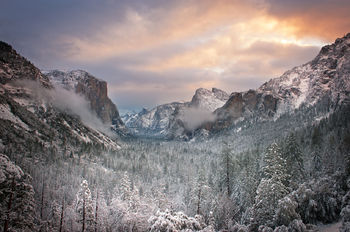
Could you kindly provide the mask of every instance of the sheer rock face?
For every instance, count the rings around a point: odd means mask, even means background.
[[[89,76],[84,83],[79,81],[76,87],[76,92],[82,94],[87,97],[91,104],[91,109],[96,112],[99,117],[101,118],[104,123],[109,124],[120,125],[124,125],[120,118],[117,108],[109,98],[107,94],[107,84],[105,81],[101,81],[91,76]]]
[[[76,93],[81,94],[90,102],[91,110],[97,114],[104,124],[113,125],[119,127],[123,127],[124,124],[121,119],[118,111],[116,106],[109,98],[107,92],[107,83],[104,81],[99,79],[84,71],[80,70],[76,70],[68,72],[64,72],[56,70],[52,71],[46,72],[46,74],[54,84],[58,85],[66,89],[70,90],[74,90]]]

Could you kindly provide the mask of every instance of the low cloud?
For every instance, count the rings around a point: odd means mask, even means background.
[[[189,108],[185,108],[180,118],[184,124],[185,128],[188,130],[193,130],[197,128],[204,123],[211,122],[215,120],[215,115],[211,112],[203,109],[191,107],[187,107]]]
[[[74,92],[75,91],[65,89],[59,86],[56,86],[52,89],[48,89],[41,86],[40,83],[33,81],[29,81],[20,81],[16,82],[16,85],[22,86],[31,90],[33,95],[38,99],[40,99],[49,104],[71,115],[75,115],[79,117],[83,124],[93,129],[104,133],[110,136],[115,136],[110,129],[108,125],[104,124],[90,108],[90,104],[85,98],[85,97]]]

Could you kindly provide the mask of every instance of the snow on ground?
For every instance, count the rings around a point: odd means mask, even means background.
[[[341,222],[337,222],[335,223],[323,225],[321,225],[317,227],[317,231],[322,232],[339,232],[339,228],[341,227]]]

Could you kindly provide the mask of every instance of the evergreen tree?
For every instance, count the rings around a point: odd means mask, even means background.
[[[203,220],[199,217],[195,218],[187,216],[187,215],[182,212],[176,212],[174,213],[167,210],[163,212],[158,211],[155,215],[150,217],[148,221],[149,225],[149,231],[154,232],[158,232],[179,231],[201,231],[206,225],[201,221]]]
[[[296,188],[298,183],[301,183],[304,178],[304,166],[302,154],[299,144],[297,143],[295,135],[292,133],[287,137],[285,145],[283,151],[282,156],[286,161],[287,174],[290,176],[290,183],[285,183],[292,187],[292,188]]]
[[[165,186],[164,184],[160,184],[160,185],[155,186],[151,188],[152,196],[153,199],[156,203],[157,207],[161,210],[166,209],[169,203],[167,197],[165,193]]]
[[[349,232],[350,230],[350,177],[347,181],[347,183],[349,191],[345,195],[342,200],[342,207],[341,214],[340,214],[342,218],[342,225],[340,229],[341,232]]]
[[[107,223],[108,212],[108,208],[104,194],[99,190],[97,190],[96,198],[95,203],[95,232],[102,231],[106,231]]]
[[[122,200],[126,201],[130,201],[131,200],[132,192],[132,187],[131,182],[127,173],[128,172],[125,172],[122,179],[121,180],[121,196]]]
[[[64,216],[65,208],[65,201],[64,196],[62,201],[61,208],[60,217],[59,228],[59,232],[62,232],[63,230],[63,225],[65,214]]]
[[[284,183],[288,181],[289,177],[286,171],[286,164],[285,160],[281,156],[281,151],[279,147],[276,143],[272,143],[267,149],[265,155],[263,159],[264,163],[263,170],[263,177],[259,185],[257,190],[257,194],[253,208],[253,213],[255,221],[259,225],[266,225],[270,226],[273,225],[273,217],[277,206],[278,200],[282,198],[287,194],[288,194],[288,190]]]
[[[194,187],[191,194],[191,204],[193,209],[196,214],[205,216],[205,214],[210,208],[211,199],[210,198],[210,188],[206,183],[205,178],[203,173],[201,172],[198,176],[194,184]]]
[[[31,177],[23,172],[18,166],[11,162],[7,156],[0,154],[0,204],[1,214],[0,218],[1,222],[0,228],[4,231],[34,231],[34,217],[35,213],[34,192],[32,185],[30,184],[31,180]]]
[[[230,196],[232,192],[231,185],[232,180],[233,166],[231,150],[228,144],[226,143],[224,143],[224,147],[221,153],[221,165],[220,163],[221,169],[221,187],[223,191],[225,191],[228,196]]]
[[[84,179],[81,184],[80,190],[78,191],[76,201],[76,210],[78,214],[78,223],[80,223],[82,227],[81,226],[81,230],[82,232],[89,231],[93,231],[94,219],[94,212],[92,199],[91,194],[91,192],[88,186],[88,182]]]
[[[321,152],[319,147],[317,147],[314,151],[312,155],[312,162],[313,166],[312,169],[313,167],[312,174],[314,176],[318,176],[322,169],[322,163]]]
[[[256,195],[256,191],[259,184],[258,172],[254,161],[251,161],[253,162],[249,164],[249,166],[242,168],[241,171],[235,181],[233,193],[233,198],[237,203],[240,207],[241,215],[245,211],[249,209],[254,203]]]
[[[282,157],[281,149],[278,144],[274,143],[273,143],[268,147],[267,148],[263,158],[263,162],[264,164],[262,168],[263,174],[263,178],[267,179],[271,179],[274,178],[274,180],[279,181],[283,183],[287,183],[290,178],[286,170],[286,162]]]
[[[288,226],[293,220],[297,219],[300,219],[300,216],[296,211],[298,204],[296,201],[288,196],[286,196],[278,201],[278,204],[274,218],[275,224],[278,226],[283,226],[281,225]]]

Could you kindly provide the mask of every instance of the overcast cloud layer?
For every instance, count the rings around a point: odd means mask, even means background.
[[[108,82],[110,96],[120,109],[129,110],[152,106],[177,100],[190,100],[196,89],[200,87],[208,88],[217,87],[229,92],[255,88],[271,78],[279,76],[286,70],[311,60],[318,52],[321,46],[332,42],[350,31],[350,0],[268,0],[264,1],[252,0],[247,1],[229,0],[181,0],[173,1],[151,0],[99,0],[58,0],[54,1],[40,0],[32,1],[6,0],[1,3],[0,14],[0,39],[9,43],[41,69],[82,69]]]

